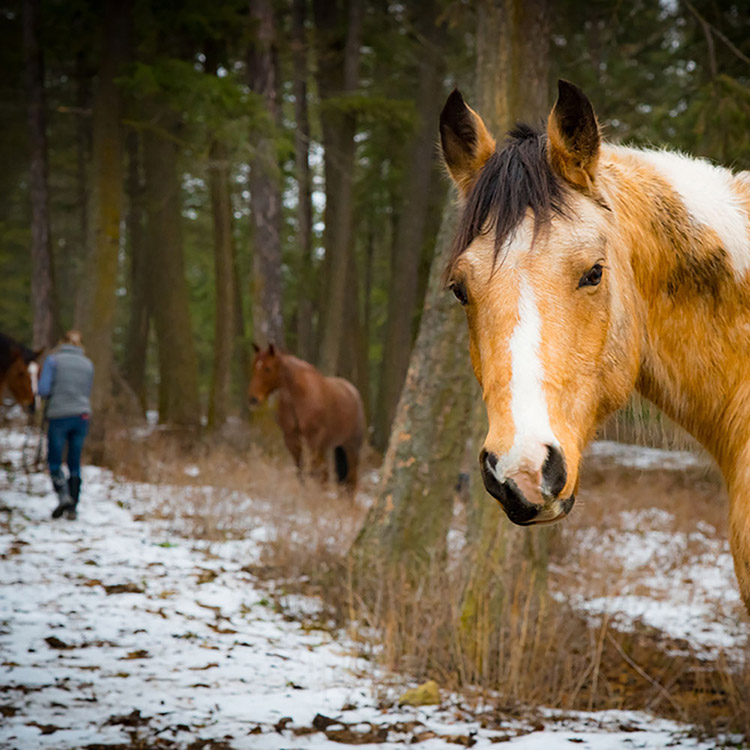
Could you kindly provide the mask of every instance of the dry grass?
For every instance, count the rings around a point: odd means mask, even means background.
[[[353,589],[348,550],[364,518],[372,486],[366,486],[355,503],[311,482],[301,483],[282,449],[262,450],[251,432],[226,440],[193,439],[161,432],[135,440],[123,433],[111,454],[121,457],[114,469],[129,479],[186,486],[180,500],[153,510],[165,517],[183,519],[185,534],[215,540],[240,537],[261,523],[269,534],[260,559],[250,570],[280,590],[316,595],[325,603],[325,617],[346,628],[365,654],[397,673],[417,679],[434,678],[444,687],[486,697],[502,712],[521,715],[530,706],[542,705],[567,710],[618,708],[641,709],[695,724],[712,735],[729,729],[750,738],[750,670],[747,665],[703,662],[685,644],[666,640],[661,633],[641,626],[628,634],[615,631],[606,620],[594,628],[582,616],[548,595],[523,562],[518,546],[511,543],[495,569],[486,571],[483,595],[471,610],[461,605],[471,566],[469,555],[456,554],[450,561],[436,559],[415,584],[401,572],[376,572]],[[691,531],[699,519],[708,522],[723,536],[726,532],[726,502],[720,479],[710,471],[616,473],[592,464],[584,474],[579,507],[564,530],[553,533],[549,552],[558,566],[570,560],[570,541],[580,526],[608,527],[618,510],[663,507],[675,516],[675,531]],[[197,467],[197,478],[185,474],[185,467]],[[588,561],[601,569],[606,561]],[[242,504],[249,495],[253,506]]]

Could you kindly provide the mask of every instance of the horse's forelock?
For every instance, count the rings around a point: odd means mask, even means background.
[[[503,147],[489,158],[480,173],[466,201],[454,242],[447,271],[447,275],[459,257],[482,232],[494,230],[494,257],[496,261],[505,242],[525,217],[529,207],[534,215],[534,233],[536,234],[548,225],[553,216],[565,214],[567,190],[550,166],[546,152],[546,136],[542,131],[522,122],[510,131]]]

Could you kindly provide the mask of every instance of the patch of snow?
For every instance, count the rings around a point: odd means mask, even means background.
[[[655,449],[632,444],[621,443],[613,441],[594,441],[589,446],[585,455],[599,459],[605,459],[624,467],[646,470],[654,470],[658,469],[677,470],[695,467],[702,467],[708,465],[709,459],[705,455],[687,451]]]
[[[95,743],[134,743],[140,737],[145,748],[158,736],[182,749],[201,740],[223,740],[234,750],[291,747],[312,750],[340,750],[342,745],[318,731],[296,735],[294,730],[309,728],[317,713],[345,722],[352,731],[385,727],[381,748],[404,747],[418,730],[405,728],[409,722],[433,737],[418,744],[426,750],[450,750],[457,736],[472,737],[480,750],[506,737],[513,748],[569,748],[572,742],[593,750],[629,747],[679,747],[707,750],[716,744],[688,737],[686,727],[636,712],[562,714],[546,711],[543,731],[523,720],[509,719],[501,727],[485,728],[468,712],[461,714],[457,696],[447,696],[443,706],[381,710],[378,695],[385,677],[346,638],[325,630],[304,628],[278,611],[267,590],[247,571],[272,531],[253,525],[253,499],[231,492],[224,500],[237,505],[247,522],[245,537],[216,542],[178,536],[173,523],[148,514],[165,502],[198,503],[206,500],[206,489],[119,482],[110,472],[96,467],[84,467],[84,484],[78,521],[52,520],[48,516],[56,501],[47,476],[40,472],[26,477],[18,470],[24,435],[1,430],[0,445],[5,463],[0,470],[0,490],[6,510],[0,517],[0,648],[3,672],[1,747],[72,749]],[[319,602],[294,595],[285,598],[284,607],[307,616],[318,617]]]

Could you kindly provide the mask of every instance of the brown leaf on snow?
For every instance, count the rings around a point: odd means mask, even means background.
[[[64,728],[55,725],[47,724],[40,724],[37,722],[33,721],[31,722],[27,722],[26,726],[31,726],[35,727],[39,729],[42,735],[48,735],[54,733]]]
[[[105,725],[112,726],[123,726],[138,727],[146,725],[150,722],[151,718],[142,716],[139,709],[134,709],[131,713],[124,715],[115,715],[110,717],[105,723]]]
[[[120,660],[127,660],[140,659],[151,658],[151,656],[146,649],[139,649],[130,652],[125,656],[120,658]]]
[[[76,646],[71,644],[66,643],[60,639],[54,636],[49,636],[45,638],[45,640],[49,647],[59,650],[67,650],[76,648]]]
[[[107,585],[103,585],[107,595],[127,593],[136,593],[141,594],[145,592],[145,588],[134,583],[130,582],[126,583]]]

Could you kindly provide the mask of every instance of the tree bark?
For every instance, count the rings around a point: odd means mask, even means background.
[[[325,282],[321,290],[322,332],[319,358],[321,369],[329,375],[339,371],[346,310],[347,282],[350,277],[349,257],[354,251],[352,246],[354,199],[353,191],[356,148],[354,137],[356,130],[356,117],[353,112],[343,109],[338,99],[352,93],[356,89],[359,75],[360,41],[363,11],[362,0],[349,0],[343,4],[326,0],[314,0],[313,6],[318,37],[318,86],[321,100],[323,145],[325,154],[326,205],[324,241],[326,254],[324,270]]]
[[[454,200],[448,200],[431,270],[423,316],[395,417],[376,498],[352,550],[356,571],[366,579],[394,570],[414,581],[427,572],[430,561],[442,559],[452,515],[454,490],[468,441],[479,437],[475,416],[481,408],[479,389],[469,363],[466,324],[459,306],[442,290],[441,277],[448,260],[453,232]],[[521,0],[512,3],[484,0],[478,12],[478,69],[479,91],[477,108],[496,132],[507,127],[516,115],[508,103],[507,88],[520,93],[517,76],[522,75],[526,57],[544,54],[547,37],[522,37],[529,26],[517,24],[538,22],[546,13],[546,0],[536,0],[527,10]],[[483,505],[475,509],[472,527],[476,530],[492,529],[499,519],[495,506],[482,492]],[[499,544],[498,535],[489,531],[472,540],[471,550],[478,562]],[[507,55],[505,43],[508,38],[516,40],[514,56],[505,61],[502,76],[494,69],[498,55]],[[471,596],[484,594],[470,583],[462,606],[468,608]],[[535,88],[546,92],[546,76]],[[469,581],[486,581],[486,575],[475,575]],[[476,469],[472,473],[479,495]],[[475,446],[469,449],[475,457],[479,449]],[[494,519],[487,520],[494,509]]]
[[[296,322],[297,355],[308,362],[314,359],[313,321],[315,285],[313,281],[311,176],[309,162],[310,129],[307,100],[308,50],[305,29],[307,0],[293,0],[292,17],[292,52],[294,72],[293,88],[295,103],[295,165],[298,188],[297,223],[298,279]]]
[[[282,298],[282,265],[280,231],[281,223],[281,181],[274,136],[279,122],[278,84],[276,73],[276,36],[271,0],[250,0],[250,15],[253,26],[248,61],[249,84],[252,91],[262,97],[269,118],[269,126],[255,138],[255,154],[252,161],[249,183],[253,230],[253,281],[252,285],[253,331],[258,343],[264,345],[271,342],[283,346],[284,332]]]
[[[159,403],[160,421],[187,426],[198,426],[200,419],[200,409],[197,379],[197,362],[194,348],[187,286],[185,276],[181,232],[181,189],[178,172],[178,150],[174,139],[170,137],[174,128],[174,115],[153,110],[150,120],[153,128],[144,132],[144,161],[146,181],[146,205],[149,251],[149,299],[158,341],[159,357]]]
[[[215,273],[215,327],[214,356],[208,416],[208,426],[216,430],[223,425],[229,413],[231,400],[232,364],[234,349],[234,317],[235,313],[234,290],[232,220],[231,195],[229,187],[229,165],[227,151],[222,143],[215,141],[211,149],[211,160],[208,171],[213,220]]]
[[[419,86],[416,100],[419,123],[411,143],[411,154],[403,203],[392,253],[388,306],[379,379],[378,409],[375,413],[375,446],[381,450],[385,449],[409,362],[414,336],[414,318],[416,313],[419,269],[436,163],[434,142],[438,117],[442,103],[443,55],[440,46],[441,31],[434,20],[437,14],[421,10],[418,23],[422,43],[419,53]]]
[[[476,108],[493,134],[498,137],[507,132],[518,119],[538,123],[549,112],[549,0],[483,0],[478,9],[477,60],[478,99]],[[509,530],[510,523],[495,502],[488,497],[475,467],[471,479],[467,540],[470,563],[460,609],[460,630],[463,652],[471,658],[478,673],[485,669],[487,655],[476,650],[478,641],[474,636],[480,622],[495,622],[502,609],[509,562],[520,567],[514,577],[531,576],[537,590],[545,586],[547,569],[548,529]],[[474,425],[471,454],[477,456],[486,434],[486,409],[479,399],[474,406]]]
[[[455,206],[452,197],[447,203],[439,236],[423,315],[383,465],[376,499],[352,549],[358,572],[402,569],[413,581],[423,574],[431,561],[444,556],[447,532],[451,522],[455,487],[471,426],[469,415],[479,392],[468,357],[468,337],[463,311],[443,290],[441,276],[448,261],[455,228]]]
[[[33,314],[33,348],[52,347],[58,333],[50,230],[48,176],[48,150],[47,145],[43,57],[40,42],[40,0],[24,0],[23,9],[25,80],[28,103],[28,120],[30,151],[31,240],[31,252],[32,268],[31,291]]]
[[[88,355],[94,363],[96,374],[92,391],[92,409],[98,416],[95,427],[99,441],[104,439],[103,430],[112,400],[113,336],[118,264],[121,235],[120,230],[123,202],[123,139],[121,127],[122,96],[116,81],[127,55],[128,3],[123,0],[109,0],[102,14],[102,53],[93,104],[92,161],[87,250],[84,278],[88,282],[80,293],[76,321],[83,334]]]
[[[144,413],[147,407],[147,401],[145,371],[150,323],[148,292],[148,262],[146,240],[144,233],[144,204],[140,139],[138,131],[131,131],[126,138],[126,149],[128,160],[126,187],[128,199],[128,209],[126,217],[126,232],[130,263],[128,291],[129,308],[128,325],[125,348],[123,373],[125,380],[136,396]]]

